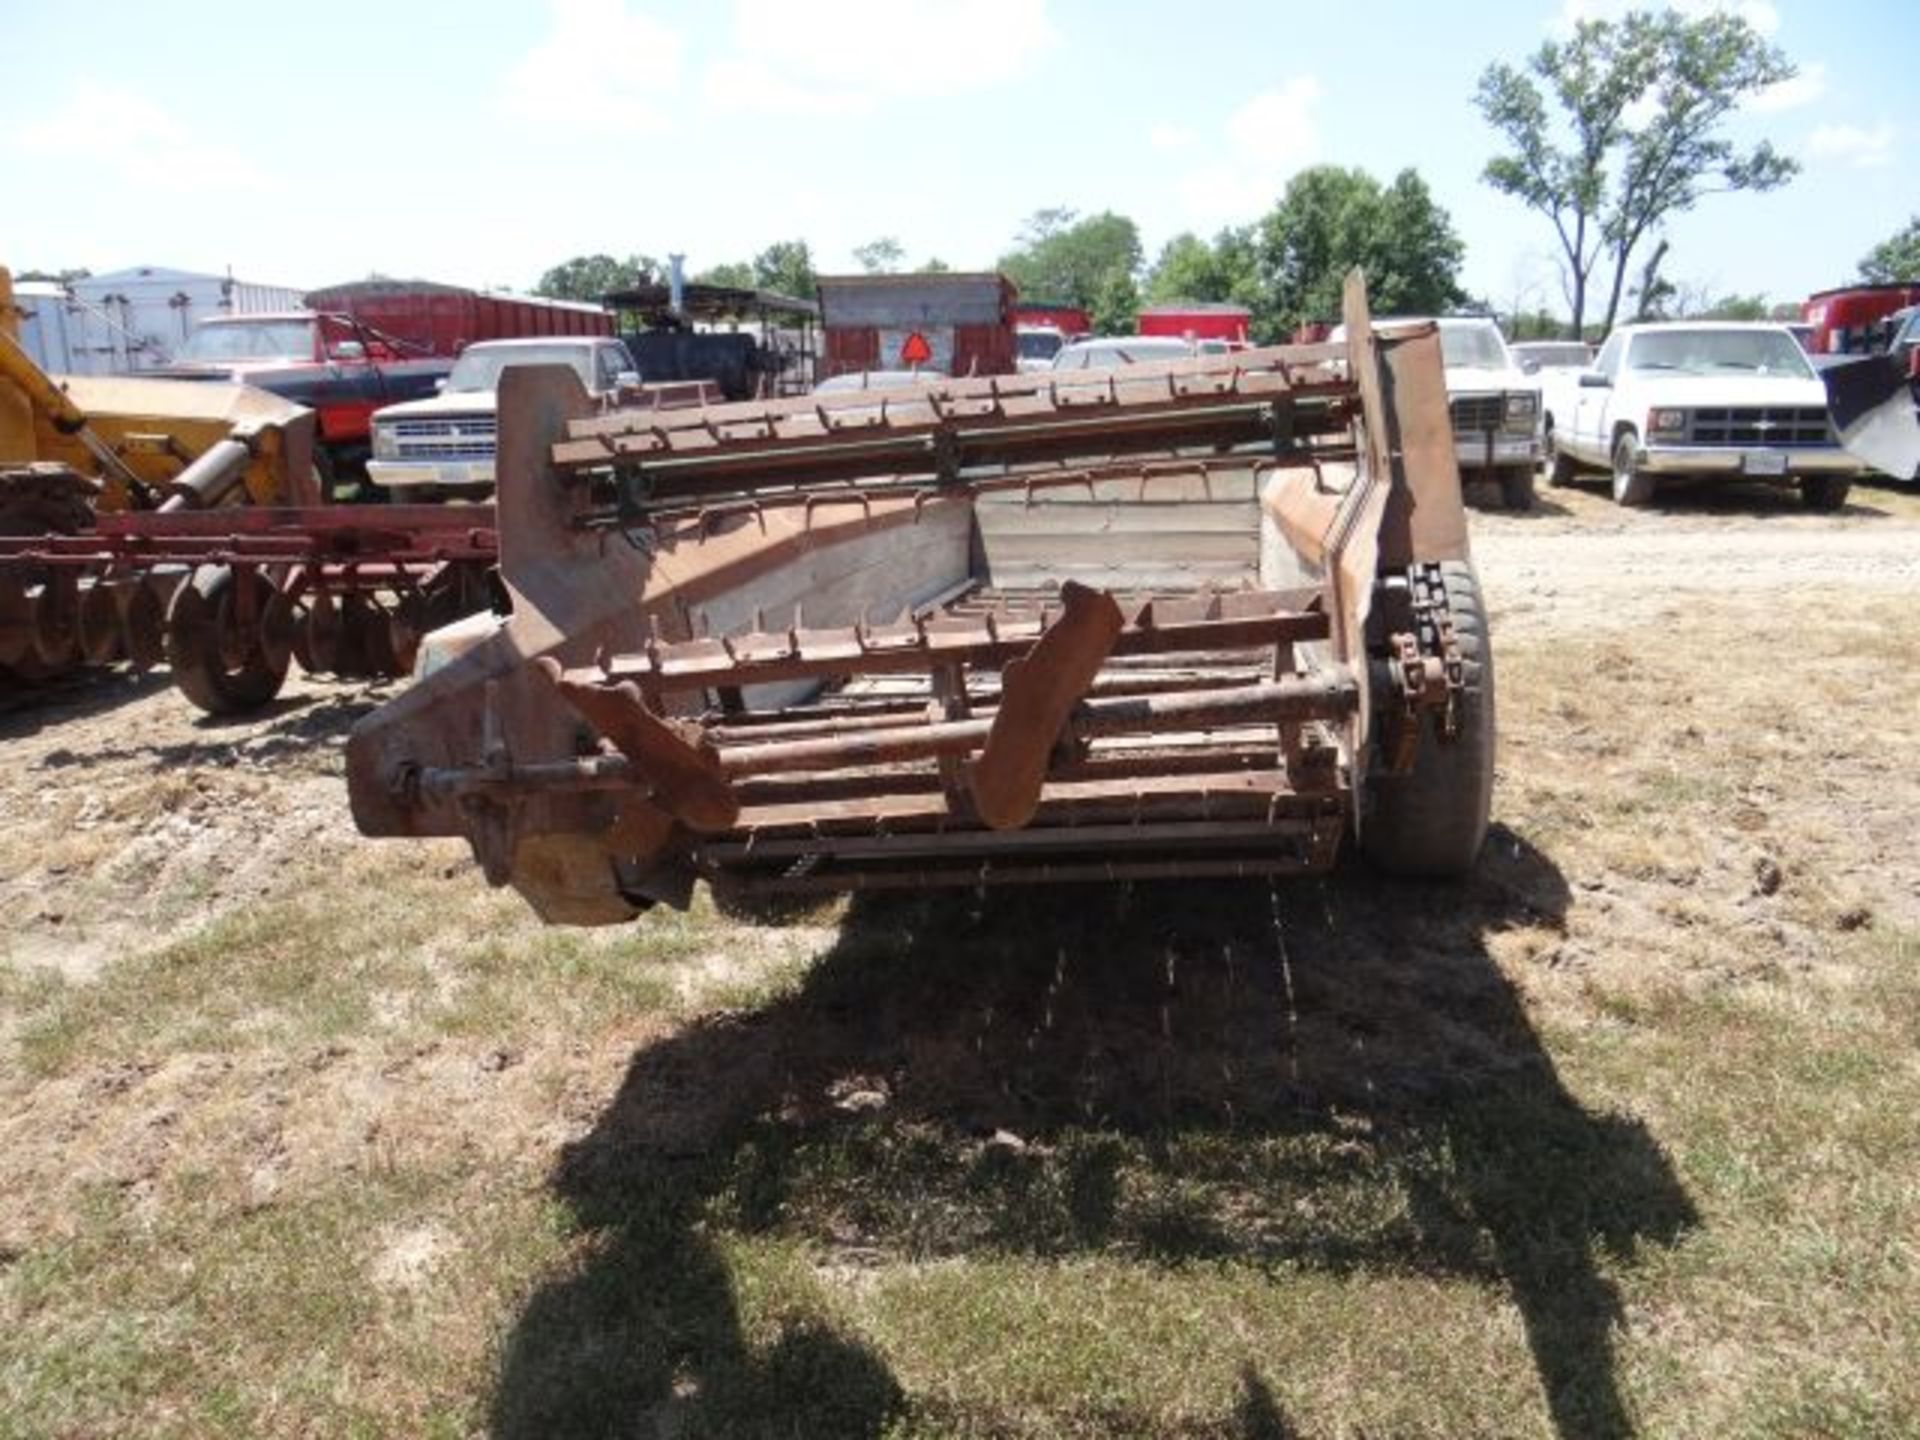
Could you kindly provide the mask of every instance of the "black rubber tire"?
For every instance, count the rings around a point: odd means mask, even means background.
[[[1457,642],[1463,664],[1463,693],[1458,702],[1459,731],[1451,741],[1441,737],[1437,719],[1427,717],[1412,771],[1399,776],[1376,767],[1369,767],[1360,832],[1361,852],[1374,867],[1393,876],[1424,878],[1458,878],[1470,872],[1484,842],[1490,816],[1496,745],[1494,673],[1485,606],[1471,562],[1446,562],[1442,568]]]
[[[225,566],[201,566],[173,597],[166,628],[166,656],[176,687],[198,708],[215,717],[255,711],[274,700],[284,684],[291,656],[287,645],[268,643],[268,625],[258,626],[237,667],[230,665],[220,643],[227,608],[233,604],[235,582],[232,570]],[[258,575],[258,583],[269,588],[268,605],[285,605],[285,598],[266,576]]]
[[[1616,435],[1612,452],[1612,495],[1617,504],[1627,507],[1644,506],[1653,498],[1657,480],[1638,466],[1634,453],[1637,446],[1637,436],[1630,430],[1622,430]]]
[[[1499,481],[1504,507],[1514,511],[1526,511],[1532,509],[1535,498],[1535,471],[1532,465],[1512,465],[1500,468]]]
[[[1549,415],[1545,422],[1543,430],[1543,446],[1547,483],[1551,487],[1562,487],[1572,484],[1577,478],[1578,468],[1573,461],[1558,445],[1555,438],[1555,428]]]
[[[1827,513],[1839,511],[1846,505],[1852,483],[1850,477],[1827,475],[1801,476],[1798,483],[1803,506],[1810,511]]]

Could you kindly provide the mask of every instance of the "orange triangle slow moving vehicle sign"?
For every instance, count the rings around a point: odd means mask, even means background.
[[[909,334],[902,344],[899,357],[902,365],[922,365],[932,360],[932,349],[924,335],[917,330]]]

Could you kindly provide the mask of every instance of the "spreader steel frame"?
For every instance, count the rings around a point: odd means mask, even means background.
[[[500,390],[499,568],[513,611],[428,638],[421,682],[360,723],[348,750],[356,820],[369,835],[465,835],[491,882],[516,885],[549,921],[623,920],[657,901],[683,903],[698,877],[723,890],[777,892],[1309,872],[1332,865],[1344,835],[1367,826],[1373,787],[1441,766],[1461,748],[1490,776],[1491,696],[1481,694],[1483,636],[1462,644],[1448,588],[1471,574],[1437,335],[1431,326],[1376,337],[1357,275],[1347,287],[1347,341],[1073,375],[1032,375],[677,411],[599,415],[567,371],[509,371]],[[1445,863],[1469,864],[1486,822],[1480,768],[1451,804],[1475,807]]]

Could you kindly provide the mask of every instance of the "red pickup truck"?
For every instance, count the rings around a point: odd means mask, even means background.
[[[513,295],[495,295],[426,282],[371,281],[312,292],[304,297],[309,310],[212,318],[199,324],[164,373],[181,378],[237,379],[314,409],[319,424],[316,456],[330,493],[338,487],[359,487],[370,450],[370,417],[377,408],[433,395],[466,345],[474,341],[554,335],[612,335],[612,316],[601,307]]]

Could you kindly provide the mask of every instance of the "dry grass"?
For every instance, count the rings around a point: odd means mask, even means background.
[[[1920,1068],[1920,866],[1912,852],[1915,649],[1905,601],[1827,594],[1694,605],[1657,645],[1626,624],[1528,628],[1500,650],[1504,743],[1496,836],[1468,887],[1383,887],[1356,870],[1298,886],[1186,886],[860,901],[772,929],[697,911],[608,934],[545,933],[478,881],[457,848],[356,845],[331,803],[334,722],[281,717],[265,791],[231,736],[170,767],[136,751],[82,766],[45,759],[127,747],[49,732],[10,741],[7,763],[49,798],[7,841],[4,904],[34,945],[0,970],[0,1435],[1003,1435],[1904,1435],[1920,1410],[1920,1143],[1909,1115]],[[115,858],[185,815],[221,868],[197,894],[137,897]],[[52,894],[105,941],[85,974],[39,963],[55,932],[31,918]],[[84,840],[53,844],[92,804],[111,808]],[[136,714],[156,730],[183,723],[153,697]],[[235,794],[256,797],[245,824],[220,816]]]

